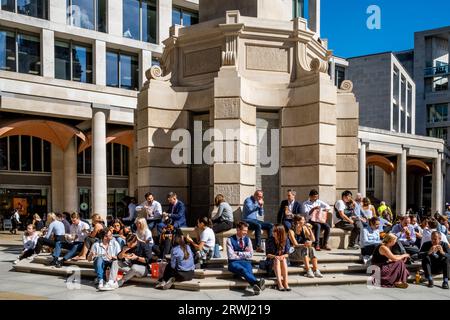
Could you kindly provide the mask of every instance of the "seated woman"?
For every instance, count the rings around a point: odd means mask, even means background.
[[[92,220],[92,230],[89,234],[89,236],[85,238],[83,247],[79,255],[71,259],[74,260],[86,260],[87,255],[91,248],[94,243],[100,240],[99,236],[99,232],[105,228],[105,225],[103,220],[100,215],[101,214],[93,214],[91,218]]]
[[[266,254],[267,266],[268,270],[273,269],[277,279],[277,289],[280,291],[292,291],[288,283],[288,279],[287,260],[289,255],[290,245],[285,229],[285,227],[281,224],[276,224],[274,227],[272,236],[268,238],[266,245]]]
[[[121,286],[129,280],[134,277],[143,277],[147,276],[150,272],[150,265],[152,261],[152,251],[151,247],[147,245],[143,242],[138,240],[137,236],[134,234],[130,234],[127,238],[126,244],[118,256],[119,262],[119,271],[123,271],[125,273],[122,279],[118,281],[119,288]]]
[[[199,239],[196,243],[189,235],[186,236],[186,240],[193,248],[195,252],[197,261],[201,263],[212,258],[214,250],[215,242],[215,236],[214,232],[211,228],[212,224],[211,219],[207,217],[202,217],[197,220],[197,226],[199,233]]]
[[[88,261],[93,261],[95,271],[97,275],[96,281],[98,284],[98,290],[113,290],[119,287],[116,281],[118,270],[117,256],[121,250],[119,243],[113,237],[111,230],[107,229],[102,229],[98,235],[101,240],[93,244],[92,248],[88,256]],[[110,267],[109,278],[105,286],[106,275],[106,269]]]
[[[193,279],[195,266],[194,261],[194,256],[192,251],[190,247],[186,243],[183,235],[176,235],[174,241],[174,245],[171,251],[171,259],[170,263],[166,268],[161,282],[156,285],[156,288],[160,288],[164,290],[170,289],[175,281],[189,281]]]
[[[406,288],[408,287],[407,280],[409,273],[404,262],[411,256],[409,254],[395,255],[391,251],[397,242],[397,237],[393,234],[390,233],[385,236],[381,244],[376,247],[373,253],[372,260],[372,265],[376,265],[380,268],[381,278],[381,287],[389,287]]]
[[[370,199],[366,197],[367,198],[363,198],[360,210],[361,215],[361,219],[363,222],[364,227],[366,227],[368,226],[368,222],[372,217],[376,217],[377,215],[375,208],[371,203]]]
[[[126,241],[126,229],[124,225],[120,219],[115,219],[109,229],[111,230],[112,234],[116,241],[120,244],[121,248],[125,245]]]
[[[41,231],[44,227],[45,226],[44,223],[40,217],[37,213],[33,215],[33,219],[32,223],[34,226],[36,231]]]
[[[376,247],[381,243],[380,234],[380,219],[374,216],[369,221],[369,226],[363,229],[361,236],[361,253],[363,257],[365,264],[369,259]]]
[[[17,264],[19,261],[32,256],[34,253],[35,249],[39,236],[38,232],[37,232],[34,224],[29,224],[26,230],[23,235],[23,249],[22,253],[18,257],[18,259],[14,261],[14,264]]]
[[[226,231],[232,229],[233,225],[233,212],[231,206],[226,202],[224,196],[221,194],[216,195],[214,202],[217,207],[218,207],[218,211],[216,215],[212,219],[213,224],[212,229],[215,234]]]
[[[294,252],[289,256],[293,260],[303,260],[306,273],[305,275],[310,278],[322,278],[323,276],[318,268],[318,261],[316,256],[316,252],[313,246],[315,239],[314,234],[310,228],[306,224],[305,217],[300,215],[295,215],[294,220],[293,226],[291,230],[289,230],[289,237],[291,244],[294,248]],[[310,267],[310,262],[312,262],[313,266],[312,271]]]
[[[142,241],[152,246],[153,246],[154,243],[153,239],[152,234],[148,226],[146,218],[138,218],[136,221],[136,235],[138,238],[138,240]]]

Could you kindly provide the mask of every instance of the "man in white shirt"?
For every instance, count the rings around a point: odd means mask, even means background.
[[[70,234],[65,234],[66,241],[62,242],[57,242],[55,246],[61,246],[69,250],[63,258],[62,261],[58,261],[56,265],[57,268],[60,268],[65,261],[69,260],[80,253],[83,247],[85,238],[87,237],[90,231],[90,226],[85,222],[80,220],[80,216],[77,212],[73,212],[70,216],[72,224],[70,226]]]
[[[352,193],[347,190],[342,193],[342,198],[336,202],[335,207],[336,214],[335,215],[337,222],[334,226],[347,231],[351,231],[349,242],[349,249],[353,249],[358,250],[360,247],[356,243],[359,236],[363,227],[362,223],[356,213],[357,208],[357,204],[352,198]]]
[[[317,190],[314,189],[309,192],[309,199],[303,203],[303,210],[306,214],[313,228],[315,235],[315,241],[313,244],[318,252],[321,250],[320,243],[320,238],[321,230],[324,229],[323,245],[323,249],[327,250],[331,250],[328,244],[331,226],[327,223],[328,213],[332,208],[326,203],[320,200],[319,199],[319,194]]]
[[[157,223],[161,222],[162,211],[162,207],[160,203],[154,199],[154,197],[152,193],[149,192],[144,195],[146,200],[140,205],[136,207],[136,210],[140,216],[146,218],[149,229],[152,230],[157,224]]]
[[[18,226],[21,224],[19,211],[22,209],[18,208],[16,210],[15,208],[13,215],[11,216],[11,220],[12,228],[10,231],[11,233],[16,234],[17,232]]]

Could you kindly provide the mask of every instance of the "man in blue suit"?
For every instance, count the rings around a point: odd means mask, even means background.
[[[292,224],[293,222],[293,218],[295,214],[302,214],[302,204],[295,200],[296,195],[296,191],[289,189],[287,192],[287,200],[283,200],[280,205],[280,207],[277,218],[277,222],[283,224],[287,230],[291,229]]]
[[[174,192],[170,192],[167,197],[169,205],[168,212],[163,212],[163,220],[170,219],[175,228],[187,227],[185,213],[186,215],[186,209],[184,203],[177,199],[177,194]],[[167,224],[163,222],[157,225],[158,234],[161,234],[162,230]]]
[[[261,247],[261,234],[262,230],[267,230],[270,238],[272,236],[273,224],[264,222],[258,220],[258,216],[264,216],[264,207],[263,193],[261,190],[257,190],[254,195],[249,197],[244,201],[242,219],[249,225],[249,229],[255,231],[256,248],[255,252],[265,252]]]

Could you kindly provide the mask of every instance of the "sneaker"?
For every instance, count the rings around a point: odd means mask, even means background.
[[[365,266],[369,266],[371,261],[371,256],[364,256],[363,258],[363,262]]]
[[[20,259],[16,259],[13,263],[15,265],[19,263],[20,261]]]
[[[163,291],[164,290],[170,289],[175,282],[175,277],[171,277],[162,287]]]
[[[264,291],[266,286],[265,285],[265,279],[262,278],[260,279],[258,284],[260,289],[262,290],[260,291]]]
[[[324,246],[323,249],[329,251],[333,250],[332,249],[328,244]]]
[[[223,251],[223,247],[219,245],[219,251]]]
[[[155,288],[157,289],[161,289],[166,283],[163,279],[162,281],[160,281],[156,284]]]
[[[312,270],[310,269],[306,272],[305,276],[309,278],[314,278],[314,274]]]
[[[104,281],[102,278],[100,281],[99,279],[98,285],[98,289],[101,290],[104,286]]]
[[[56,268],[62,268],[63,262],[63,261],[58,260],[55,265]]]
[[[433,288],[434,287],[434,283],[433,280],[429,280],[428,283],[428,285],[426,285],[430,288]]]
[[[442,287],[442,289],[449,289],[449,286],[448,282],[443,282]]]
[[[356,244],[352,245],[354,246],[348,246],[348,248],[346,249],[351,250],[359,250],[360,248],[360,246]]]
[[[99,279],[97,278],[95,278],[94,283],[94,285],[98,285],[99,283]]]
[[[118,282],[108,282],[107,284],[100,288],[98,289],[101,291],[111,291],[117,289],[119,287],[117,283]]]
[[[317,278],[323,278],[323,276],[320,271],[320,270],[317,269],[314,273],[314,276]]]

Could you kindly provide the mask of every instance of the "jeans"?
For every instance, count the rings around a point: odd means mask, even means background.
[[[70,243],[66,242],[57,242],[55,247],[55,251],[58,250],[60,251],[62,246],[63,247],[69,249],[69,250],[63,258],[64,260],[68,260],[75,256],[82,250],[84,243],[85,242],[81,242],[77,241],[77,242]]]
[[[252,271],[252,265],[250,261],[244,260],[237,260],[233,261],[229,261],[228,265],[228,269],[229,271],[242,277],[252,286],[258,282]]]
[[[361,248],[361,254],[364,256],[372,256],[373,253],[375,249],[379,244],[371,244],[373,245],[368,245],[364,247]]]
[[[40,237],[37,242],[35,250],[35,254],[39,254],[42,249],[42,245],[43,247],[45,245],[50,247],[55,248],[52,255],[55,259],[59,258],[61,251],[61,245],[60,243],[65,241],[65,237],[63,236],[55,236],[55,240],[48,239],[44,237]]]
[[[160,253],[159,257],[162,259],[165,259],[166,255],[169,254],[172,248],[172,239],[168,238],[165,238],[159,245]]]
[[[215,220],[217,221],[213,221],[213,225],[212,230],[213,230],[215,234],[227,231],[233,228],[233,222],[226,220],[221,221],[219,220]]]
[[[312,224],[315,237],[315,241],[313,245],[315,246],[319,246],[320,244],[320,236],[322,228],[324,231],[323,244],[324,248],[327,244],[329,239],[330,231],[330,225],[326,224],[328,223],[324,223],[312,222],[311,220],[311,224]]]
[[[337,223],[336,223],[335,227],[338,228],[342,229],[346,231],[351,231],[351,233],[349,241],[349,247],[353,247],[356,243],[357,238],[359,237],[360,233],[363,228],[362,222],[358,219],[354,221],[354,224],[352,224],[342,220]]]
[[[293,220],[289,219],[287,219],[283,221],[283,225],[285,226],[287,232],[291,229],[293,222]]]
[[[111,261],[104,260],[103,257],[96,257],[94,261],[94,269],[97,275],[97,279],[100,280],[106,280],[106,275],[105,277],[106,270],[109,266],[110,268],[109,280],[116,280],[118,272],[118,268],[119,269],[117,260]]]
[[[272,235],[273,228],[273,224],[260,221],[256,219],[244,219],[242,220],[249,224],[249,228],[250,230],[254,230],[255,232],[256,247],[259,248],[261,244],[261,234],[262,230],[267,230],[270,238]]]
[[[21,260],[29,257],[33,255],[35,251],[35,249],[28,249],[24,251],[22,251],[24,252],[20,255],[19,260]]]

